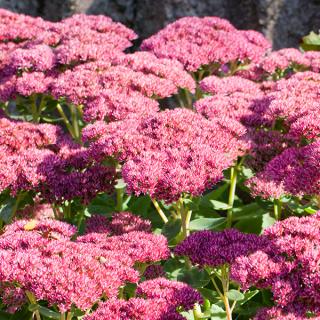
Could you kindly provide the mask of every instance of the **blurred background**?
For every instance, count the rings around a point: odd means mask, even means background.
[[[49,20],[56,21],[76,13],[101,14],[107,15],[118,21],[132,28],[140,35],[140,39],[144,39],[157,31],[167,24],[181,17],[195,15],[200,16],[211,15],[226,18],[232,22],[239,29],[253,29],[263,32],[272,43],[275,49],[298,46],[302,36],[308,34],[311,30],[318,32],[320,25],[320,0],[0,0],[0,7],[21,13],[42,17]]]

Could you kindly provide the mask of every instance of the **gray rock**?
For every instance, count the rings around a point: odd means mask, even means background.
[[[0,0],[0,8],[2,8],[10,10],[14,12],[17,12],[26,14],[34,16],[37,16],[39,11],[39,1],[37,0],[29,0],[25,1],[13,0]]]
[[[196,16],[214,15],[229,19],[235,26],[241,29],[254,29],[262,32],[273,42],[274,48],[297,47],[302,36],[313,30],[317,32],[320,27],[320,0],[156,0],[39,0],[30,0],[26,1],[12,0],[0,0],[0,7],[32,15],[38,15],[50,20],[56,21],[74,13],[85,12],[89,14],[103,14],[123,23],[132,28],[139,34],[142,39],[151,35],[169,23],[183,16]]]

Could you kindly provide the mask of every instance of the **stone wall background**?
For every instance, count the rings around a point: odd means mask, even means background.
[[[312,30],[316,32],[320,29],[320,0],[0,0],[0,7],[34,16],[41,16],[49,20],[56,21],[75,13],[84,12],[90,14],[102,14],[110,16],[115,20],[119,21],[132,28],[144,39],[157,31],[167,24],[181,17],[195,15],[199,16],[214,15],[229,19],[235,26],[241,29],[253,29],[261,31],[271,40],[275,49],[287,47],[297,47],[301,38]]]

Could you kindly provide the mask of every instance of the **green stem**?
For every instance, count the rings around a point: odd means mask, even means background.
[[[227,292],[229,291],[229,275],[228,266],[226,265],[224,265],[221,270],[221,279],[223,290],[223,302],[225,306],[227,318],[227,320],[232,320],[232,310],[230,307],[229,300],[227,296]]]
[[[187,209],[183,207],[181,211],[182,229],[182,234],[183,240],[188,236],[189,236],[190,231],[189,230],[189,226],[191,218],[192,212],[192,211]]]
[[[124,188],[115,188],[116,190],[116,210],[117,212],[121,212],[123,209],[123,200],[124,192]]]
[[[237,180],[238,169],[237,166],[235,166],[231,168],[230,186],[229,193],[228,204],[230,207],[227,212],[227,223],[226,227],[231,229],[233,217],[233,207],[235,196],[235,195]]]
[[[60,318],[60,320],[66,320],[66,314],[65,313],[61,313]]]
[[[186,99],[186,103],[187,103],[186,107],[190,109],[193,109],[193,103],[191,94],[187,89],[183,89]]]
[[[21,192],[22,193],[18,193],[15,203],[12,209],[10,220],[12,220],[12,219],[15,215],[18,209],[20,203],[25,196],[25,193]]]
[[[282,206],[282,204],[280,200],[279,199],[275,199],[274,202],[274,216],[276,220],[281,220]]]
[[[33,293],[29,291],[27,291],[25,292],[27,297],[31,304],[37,304],[36,298],[35,297]],[[35,315],[37,320],[41,320],[41,316],[39,310],[35,310],[33,314]]]
[[[73,127],[70,123],[66,115],[63,110],[62,106],[58,103],[57,103],[56,107],[58,111],[63,119],[64,122],[67,128],[67,129],[71,135],[74,139],[77,139],[76,134]]]
[[[72,123],[73,131],[75,136],[74,138],[78,141],[80,141],[80,130],[79,126],[78,111],[77,107],[73,105],[69,105],[69,109],[70,109]]]
[[[203,314],[201,310],[201,308],[199,304],[195,304],[193,310],[193,312],[194,320],[198,320],[203,319]]]
[[[37,123],[39,122],[37,106],[36,101],[36,95],[32,95],[31,98],[31,112],[33,120],[33,122]]]
[[[165,223],[169,222],[168,221],[168,219],[162,210],[158,203],[155,199],[151,198],[152,202],[153,202],[154,206],[156,209],[161,218],[164,222]]]
[[[67,316],[67,320],[72,320],[73,314],[72,312],[68,312]]]

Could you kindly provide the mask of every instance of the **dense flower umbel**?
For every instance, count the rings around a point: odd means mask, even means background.
[[[254,318],[254,320],[311,320],[319,320],[320,316],[312,315],[307,316],[306,313],[305,307],[301,305],[297,304],[297,305],[293,306],[290,308],[279,308],[281,307],[264,308],[260,309]]]
[[[260,238],[256,235],[252,234],[244,234],[234,229],[228,229],[222,232],[206,231],[201,231],[193,233],[175,248],[175,254],[182,256],[188,256],[193,264],[196,264],[200,266],[207,266],[216,267],[227,263],[232,264],[238,256],[246,256],[246,255],[257,250],[261,247],[263,247],[265,243],[264,239]]]
[[[158,261],[169,258],[170,252],[168,248],[166,237],[160,235],[156,235],[142,231],[131,231],[131,232],[116,236],[107,237],[105,234],[99,233],[91,233],[78,237],[77,242],[94,244],[102,250],[107,251],[124,251],[129,258],[134,262],[149,263]]]
[[[177,307],[181,307],[187,310],[192,308],[195,303],[202,302],[201,295],[194,289],[188,285],[180,282],[168,280],[164,278],[159,278],[152,280],[146,281],[140,284],[137,289],[138,298],[132,298],[127,301],[118,299],[111,299],[100,305],[96,311],[91,315],[87,316],[85,320],[102,320],[106,319],[127,320],[148,320],[152,319],[159,320],[181,320],[185,318],[176,311]]]
[[[196,17],[185,17],[170,24],[155,35],[143,41],[141,48],[154,53],[159,57],[163,57],[177,60],[183,63],[186,69],[190,71],[196,71],[202,66],[216,63],[225,64],[231,61],[258,61],[272,45],[260,33],[253,31],[239,31],[226,20],[216,17],[206,17],[202,18]]]
[[[132,298],[127,301],[118,299],[111,299],[100,305],[96,311],[89,315],[84,318],[86,320],[103,320],[107,319],[120,320],[180,320],[186,319],[181,315],[176,312],[175,308],[168,304],[165,299],[150,299]]]
[[[229,167],[238,156],[243,155],[248,146],[244,138],[245,130],[239,123],[231,120],[215,119],[210,121],[189,110],[183,109],[176,109],[161,112],[151,116],[138,119],[134,118],[119,122],[108,124],[99,122],[85,128],[83,135],[84,141],[93,140],[89,148],[90,155],[97,160],[114,154],[120,162],[124,162],[122,173],[127,185],[127,190],[138,195],[142,193],[148,194],[159,199],[170,201],[177,200],[183,192],[195,195],[199,195],[222,178],[222,172]]]
[[[143,282],[139,284],[136,292],[137,296],[144,297],[151,299],[156,299],[160,298],[166,300],[168,304],[170,304],[175,307],[182,307],[186,310],[192,309],[195,303],[203,303],[202,298],[199,292],[183,282],[173,281],[163,278],[155,278],[157,279],[148,280]]]
[[[62,312],[70,309],[72,304],[83,310],[88,309],[104,295],[109,298],[117,296],[119,287],[127,281],[132,282],[138,282],[138,273],[133,268],[134,262],[154,262],[168,257],[169,252],[165,238],[141,231],[130,231],[127,220],[122,231],[129,230],[128,234],[110,237],[105,234],[98,234],[102,241],[84,241],[87,236],[79,237],[78,241],[70,240],[76,232],[76,228],[66,223],[49,219],[39,220],[20,220],[8,226],[0,238],[0,280],[3,285],[17,283],[23,292],[27,290],[33,293],[37,300],[46,300],[51,305],[56,304]],[[119,215],[114,224],[119,231]],[[124,213],[127,218],[128,213]]]
[[[107,62],[102,62],[90,63],[79,66],[60,75],[57,78],[53,83],[51,91],[55,98],[66,97],[68,101],[77,104],[85,104],[84,115],[86,121],[99,120],[107,119],[112,120],[124,119],[131,114],[138,114],[143,115],[153,113],[158,110],[158,103],[152,98],[161,98],[168,97],[178,92],[178,88],[185,88],[194,92],[195,84],[191,76],[183,70],[183,66],[179,63],[165,59],[160,59],[150,53],[142,52],[138,52],[133,54],[117,54]]]
[[[286,194],[301,195],[305,194],[310,195],[318,195],[320,192],[320,178],[318,169],[320,162],[320,146],[319,142],[315,142],[307,146],[298,148],[288,148],[279,155],[273,158],[270,162],[266,164],[265,168],[254,177],[250,179],[247,183],[250,188],[253,195],[265,198],[280,198],[280,196]]]
[[[108,191],[112,188],[115,170],[113,168],[99,165],[87,157],[87,149],[81,147],[70,140],[59,127],[47,124],[33,124],[26,122],[10,120],[4,117],[0,119],[0,192],[8,188],[14,195],[21,190],[35,190],[41,192],[42,196],[50,202],[63,200],[78,197],[86,202],[93,197],[100,191]]]
[[[103,233],[107,234],[109,233],[115,235],[119,235],[130,232],[134,231],[138,231],[151,232],[151,224],[149,220],[145,220],[136,215],[129,212],[121,212],[112,214],[112,220],[110,221],[106,216],[98,215],[94,215],[86,221],[86,233]]]
[[[286,308],[290,313],[293,310],[299,311],[296,307],[300,305],[300,314],[307,311],[319,313],[320,297],[319,287],[320,275],[319,263],[320,253],[320,238],[319,234],[320,220],[319,213],[312,216],[300,218],[296,217],[292,217],[280,222],[266,229],[263,236],[266,240],[265,246],[260,248],[260,250],[245,256],[239,256],[232,266],[231,273],[232,278],[240,283],[244,289],[253,285],[260,288],[270,287],[275,301],[278,307]]]
[[[109,17],[100,16],[76,15],[56,23],[44,21],[40,18],[34,18],[1,10],[0,39],[6,44],[1,44],[3,49],[0,58],[0,73],[1,77],[0,88],[0,99],[4,101],[14,98],[16,95],[29,96],[36,93],[50,94],[52,82],[65,68],[71,68],[76,65],[97,60],[107,60],[111,57],[131,46],[131,40],[136,38],[135,33],[121,24],[113,22]]]

